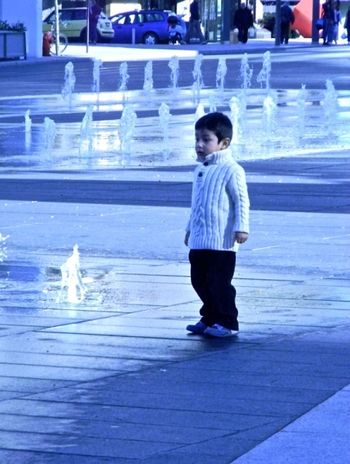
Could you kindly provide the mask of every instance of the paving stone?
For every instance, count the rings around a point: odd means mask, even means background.
[[[125,440],[136,440],[143,441],[152,440],[156,437],[157,441],[161,442],[179,444],[185,444],[199,442],[203,440],[221,436],[229,431],[200,427],[166,426],[149,424],[145,425],[134,424],[127,421],[106,422],[97,420],[94,418],[90,420],[89,417],[76,419],[49,417],[41,417],[39,421],[37,417],[21,415],[1,414],[0,418],[3,422],[2,430],[10,432],[21,432],[44,433],[62,435],[62,439],[68,435],[72,435],[96,438],[113,438]]]
[[[144,441],[140,447],[140,441],[113,439],[101,439],[89,437],[79,437],[71,435],[58,435],[12,432],[2,431],[0,435],[0,446],[4,448],[27,451],[29,447],[32,451],[61,452],[69,453],[69,454],[115,458],[143,459],[154,454],[159,452],[173,449],[175,445],[158,442]]]
[[[0,450],[0,461],[9,464],[19,464],[17,463],[26,464],[67,464],[68,461],[71,464],[115,464],[115,458],[94,457],[90,456],[75,455],[61,453],[39,452],[32,452],[13,450]],[[124,459],[118,458],[119,464],[131,464],[136,462],[132,459]]]
[[[200,429],[204,424],[204,428],[211,428],[219,430],[225,430],[229,429],[237,431],[262,424],[268,423],[274,415],[254,415],[254,413],[246,414],[237,414],[233,411],[210,413],[206,413],[205,409],[201,411],[194,411],[161,409],[151,405],[147,405],[143,407],[127,407],[86,403],[40,401],[21,399],[15,399],[1,402],[0,407],[0,413],[29,415],[36,416],[69,418],[73,420],[79,420],[80,414],[86,416],[107,422],[127,422],[143,425],[151,424],[155,425],[192,427],[199,424]],[[291,420],[292,416],[286,416],[286,420]]]

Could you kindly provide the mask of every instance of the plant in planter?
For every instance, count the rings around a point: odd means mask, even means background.
[[[26,29],[23,23],[18,22],[11,24],[4,20],[0,20],[0,59],[13,59],[26,58],[26,39],[25,35]]]
[[[19,22],[18,22],[11,24],[10,24],[6,21],[0,20],[0,31],[20,32],[25,32],[26,30],[26,28],[23,23]]]

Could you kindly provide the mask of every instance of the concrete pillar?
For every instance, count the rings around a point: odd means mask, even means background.
[[[233,19],[233,14],[232,1],[230,0],[221,0],[222,19],[220,20],[222,21],[221,28],[221,42],[228,42],[230,38],[230,31]]]
[[[27,57],[42,57],[42,0],[0,0],[0,19],[5,20],[10,23],[22,22],[25,26],[27,31],[26,35],[27,37]]]

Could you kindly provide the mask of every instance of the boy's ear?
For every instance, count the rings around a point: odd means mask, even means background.
[[[227,138],[222,139],[221,143],[222,147],[222,149],[224,149],[228,148],[231,142],[231,139],[227,137]]]

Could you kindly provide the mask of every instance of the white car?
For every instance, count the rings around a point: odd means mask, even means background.
[[[87,28],[86,26],[87,12],[86,8],[64,8],[59,11],[60,26],[61,32],[65,34],[68,39],[78,39],[84,42],[86,41]],[[98,20],[97,27],[98,41],[110,41],[114,36],[114,30],[111,22],[105,14],[102,11]],[[56,20],[55,11],[52,11],[43,22],[43,32],[50,31]]]

